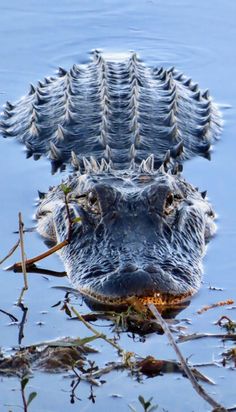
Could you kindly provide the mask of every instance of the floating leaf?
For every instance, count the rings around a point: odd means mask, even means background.
[[[144,408],[146,407],[146,403],[143,397],[143,396],[140,395],[138,398],[139,401]]]
[[[31,405],[30,404],[37,395],[37,393],[35,392],[31,392],[29,395],[27,402],[27,406]]]
[[[97,339],[100,337],[98,336],[89,336],[91,337],[87,337],[80,339],[81,338],[73,339],[65,338],[52,341],[45,341],[26,347],[26,349],[33,347],[40,347],[44,346],[55,347],[74,347],[83,346],[87,343]],[[92,350],[92,348],[88,347],[84,348],[87,350],[88,349],[93,351],[95,351],[95,349]]]
[[[74,218],[72,222],[75,223],[80,223],[82,221],[81,217],[77,217],[75,218]]]
[[[59,301],[50,307],[52,307],[53,308],[59,306],[61,304],[61,300]]]
[[[153,398],[151,397],[149,400],[145,401],[145,399],[141,395],[138,397],[139,401],[143,407],[145,412],[152,412],[158,408],[158,405],[153,405],[152,407],[151,403]]]
[[[29,378],[23,378],[21,382],[21,384],[22,390],[24,390],[29,381]]]
[[[95,336],[95,335],[93,336],[87,337],[80,339],[80,345],[84,345],[97,339],[99,339],[99,336]]]
[[[71,192],[71,188],[70,187],[65,185],[66,184],[61,184],[60,187],[62,191],[63,191],[65,195],[69,194]]]
[[[66,305],[65,301],[61,309],[63,311],[64,310],[67,315],[71,318],[72,316],[71,312],[67,304]]]

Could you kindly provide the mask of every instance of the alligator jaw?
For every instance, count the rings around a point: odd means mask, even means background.
[[[185,302],[192,297],[195,292],[194,290],[178,295],[173,295],[166,293],[156,292],[152,295],[146,296],[138,296],[116,297],[112,298],[104,295],[96,294],[88,290],[83,289],[79,291],[85,299],[87,302],[87,300],[93,304],[104,305],[110,307],[114,307],[116,308],[129,306],[136,301],[140,303],[145,306],[152,303],[157,306],[165,308],[166,307],[173,307],[181,304]]]

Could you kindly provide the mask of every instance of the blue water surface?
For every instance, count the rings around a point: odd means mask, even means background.
[[[211,162],[201,159],[193,159],[185,165],[184,176],[202,190],[206,189],[218,215],[218,234],[210,244],[204,263],[205,271],[204,283],[200,292],[180,315],[178,319],[191,319],[192,324],[182,321],[182,326],[187,327],[186,333],[197,332],[218,332],[220,328],[213,323],[223,314],[235,318],[235,311],[222,307],[198,315],[197,310],[205,305],[230,298],[236,300],[235,276],[236,224],[235,162],[236,144],[235,140],[236,66],[235,42],[236,38],[236,2],[232,0],[135,0],[101,0],[97,1],[75,0],[10,0],[0,0],[0,106],[7,100],[14,101],[27,92],[29,83],[35,83],[46,75],[52,75],[58,66],[69,68],[72,64],[88,62],[91,49],[98,48],[110,53],[122,53],[135,49],[148,65],[176,66],[197,81],[202,88],[209,88],[215,99],[223,106],[224,130],[221,140],[215,147]],[[180,375],[170,374],[138,382],[125,371],[110,373],[102,387],[94,387],[95,403],[89,400],[90,386],[82,382],[77,389],[78,399],[74,404],[70,404],[71,378],[60,375],[46,374],[35,372],[27,387],[27,393],[35,391],[37,396],[29,407],[30,412],[92,411],[128,411],[130,403],[140,412],[141,408],[137,400],[140,393],[146,399],[152,396],[160,411],[179,412],[195,412],[208,411],[212,408],[194,392],[188,380]],[[35,162],[30,159],[26,161],[23,147],[10,139],[0,139],[0,197],[1,201],[0,226],[0,260],[17,240],[18,212],[22,212],[26,228],[33,226],[34,202],[37,196],[37,190],[46,191],[49,185],[60,183],[61,175],[51,176],[49,164],[45,159]],[[25,297],[25,304],[29,308],[24,332],[24,345],[65,336],[82,337],[90,334],[79,322],[69,321],[64,312],[50,306],[64,298],[64,292],[52,286],[70,286],[66,279],[56,279],[38,275],[29,275],[29,289]],[[207,391],[217,400],[228,407],[236,403],[235,384],[235,369],[209,366],[200,369],[215,381],[215,386],[204,384]],[[232,346],[232,342],[224,343],[217,339],[206,339],[180,344],[185,357],[191,356],[191,363],[209,362],[221,359],[221,353]],[[134,341],[124,333],[120,340],[120,345],[143,356],[150,354],[161,359],[175,359],[175,355],[165,336],[151,335],[144,342]],[[4,271],[0,269],[0,308],[13,314],[20,320],[22,315],[20,308],[15,305],[23,283],[22,275]],[[0,377],[0,410],[4,412],[23,410],[19,379]],[[6,354],[17,344],[19,328],[0,312],[0,346]],[[35,255],[46,248],[36,233],[27,233],[25,249],[28,257]],[[105,342],[93,344],[101,351],[94,359],[101,366],[118,356]],[[55,255],[43,262],[45,268],[62,271],[64,267]],[[87,312],[87,308],[74,299],[74,303],[80,311]],[[222,288],[218,291],[209,290],[209,285]],[[20,259],[18,254],[8,262]],[[108,326],[104,331],[110,334]]]

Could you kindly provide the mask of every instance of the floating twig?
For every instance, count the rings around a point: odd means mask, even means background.
[[[48,269],[39,267],[34,264],[30,264],[32,265],[26,265],[27,271],[29,273],[33,273],[38,274],[51,276],[56,277],[66,277],[67,275],[68,274],[64,271],[61,272]],[[16,273],[18,273],[22,272],[22,268],[18,267],[14,269],[15,274]],[[9,268],[8,269],[9,271]]]
[[[26,269],[25,253],[24,246],[24,236],[23,232],[24,224],[22,220],[22,216],[20,211],[19,214],[19,225],[20,243],[21,255],[22,263],[21,261],[22,270],[24,277],[24,287],[26,291],[28,288],[27,276]]]
[[[165,333],[179,360],[183,369],[183,370],[189,379],[193,387],[198,394],[207,402],[214,408],[218,409],[220,408],[221,412],[227,412],[227,409],[226,409],[208,394],[204,389],[198,382],[196,378],[191,370],[187,364],[187,363],[175,341],[173,336],[167,324],[159,313],[154,304],[148,304],[148,306],[150,310],[157,320],[161,325]]]
[[[181,364],[176,361],[172,361],[161,359],[157,359],[150,355],[139,361],[136,362],[136,366],[141,373],[149,377],[153,377],[165,373],[183,373],[183,369]],[[195,366],[191,366],[191,370],[194,376],[198,379],[213,385],[216,383],[198,370],[197,370]]]
[[[209,310],[209,309],[213,309],[214,308],[223,306],[230,305],[234,304],[234,300],[230,299],[229,299],[225,301],[220,301],[216,303],[206,306],[201,309],[200,309],[196,312],[199,314],[201,314]]]
[[[0,313],[1,312],[6,315],[10,317],[11,321],[16,322],[18,322],[18,320],[15,316],[8,312],[2,309],[0,309]]]
[[[35,263],[53,254],[64,247],[70,243],[72,232],[72,227],[74,222],[71,217],[69,207],[68,201],[67,197],[70,190],[66,187],[62,187],[65,185],[61,185],[64,193],[64,198],[68,221],[68,230],[67,239],[54,246],[41,254],[27,260],[25,259],[24,248],[23,236],[24,232],[24,225],[22,221],[21,213],[19,213],[19,228],[20,238],[18,242],[12,249],[6,257],[0,263],[0,264],[8,258],[15,250],[20,243],[21,248],[22,262],[17,262],[8,268],[7,270],[12,270],[16,272],[22,271],[24,274],[25,285],[20,297],[21,299],[24,291],[28,289],[26,273],[26,270],[32,271],[32,269],[35,269]]]
[[[218,326],[223,327],[230,333],[232,332],[233,334],[236,330],[236,322],[231,320],[229,317],[224,315],[225,316],[221,316],[220,318],[216,323],[216,325],[220,325]]]
[[[45,252],[30,259],[26,260],[25,261],[26,268],[31,268],[33,264],[51,255],[61,249],[65,246],[68,245],[68,240],[65,240],[51,248]],[[8,270],[12,270],[17,272],[21,270],[22,268],[22,263],[20,262],[15,263],[15,264],[8,268]]]
[[[21,345],[22,340],[24,337],[24,327],[26,322],[26,318],[28,310],[27,306],[26,308],[22,303],[19,303],[18,305],[21,309],[23,312],[22,318],[19,326],[18,343],[20,345]]]
[[[25,254],[24,245],[24,235],[23,231],[24,227],[24,222],[23,224],[21,212],[20,211],[18,216],[19,218],[19,228],[20,240],[21,258],[21,265],[24,278],[24,285],[22,289],[21,293],[18,300],[18,305],[20,305],[21,304],[24,293],[24,292],[28,290],[28,284],[26,268]]]
[[[64,199],[66,210],[68,222],[68,233],[67,237],[68,243],[71,241],[72,231],[72,227],[74,222],[73,221],[71,217],[68,201],[68,195],[71,191],[71,188],[66,186],[67,185],[61,184],[61,190],[63,191],[64,195]]]
[[[28,410],[27,405],[27,401],[25,395],[25,387],[27,383],[28,379],[27,378],[23,378],[21,381],[21,393],[23,405],[23,408],[24,412],[27,412]]]
[[[223,340],[230,340],[235,341],[236,339],[236,334],[234,333],[223,334],[217,333],[194,333],[189,335],[185,335],[179,336],[179,337],[177,341],[178,343],[182,343],[188,341],[204,338],[219,338]]]
[[[220,287],[211,286],[211,284],[208,288],[209,290],[216,291],[223,291],[224,289]]]
[[[15,245],[11,248],[7,255],[1,260],[0,259],[0,264],[4,263],[9,257],[11,257],[16,250],[20,244],[20,240],[19,238]]]
[[[30,379],[25,376],[24,375],[21,379],[21,393],[23,404],[23,408],[22,408],[24,412],[28,412],[28,408],[30,404],[35,398],[37,395],[37,393],[35,392],[31,392],[28,397],[28,399],[26,399],[25,394],[25,390],[27,383],[28,385],[29,380]]]
[[[118,350],[119,354],[125,354],[125,351],[116,343],[111,339],[107,338],[107,336],[106,335],[99,332],[92,326],[91,326],[89,322],[87,322],[79,312],[72,306],[70,308],[71,310],[86,327],[98,338],[100,338],[104,340],[112,346]]]
[[[80,379],[86,381],[96,386],[101,386],[101,383],[96,379],[98,378],[105,374],[107,374],[114,370],[121,370],[125,369],[125,366],[123,362],[112,362],[112,363],[108,365],[93,372],[80,374],[76,374],[79,380]],[[74,369],[72,370],[75,372],[76,372]]]

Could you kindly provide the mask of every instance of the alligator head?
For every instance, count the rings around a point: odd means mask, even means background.
[[[38,230],[44,237],[55,243],[61,242],[67,238],[69,227],[68,209],[72,223],[70,243],[59,252],[72,283],[88,300],[108,305],[126,305],[130,297],[136,297],[144,303],[152,302],[159,305],[177,304],[194,294],[200,287],[202,271],[202,261],[206,243],[215,231],[214,212],[205,197],[205,193],[201,193],[182,178],[176,166],[168,168],[162,165],[158,170],[154,170],[153,157],[151,156],[139,166],[120,171],[114,170],[104,162],[98,164],[93,158],[91,162],[86,161],[87,172],[81,175],[77,173],[70,177],[65,184],[68,192],[66,206],[64,193],[61,186],[53,187],[41,201],[37,212]]]

